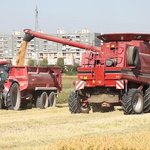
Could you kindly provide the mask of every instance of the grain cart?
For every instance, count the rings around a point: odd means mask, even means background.
[[[26,29],[25,32],[27,36],[32,37],[36,37],[59,43],[60,43],[80,48],[85,49],[82,60],[82,65],[78,69],[78,79],[80,80],[74,82],[75,87],[75,91],[71,93],[68,100],[69,107],[70,113],[88,113],[92,107],[93,112],[98,111],[102,112],[114,110],[114,105],[122,105],[125,114],[138,114],[150,111],[150,41],[150,34],[135,34],[129,33],[111,34],[107,34],[99,35],[98,37],[102,42],[101,47],[97,47],[76,42],[65,39],[47,35],[33,31],[29,29]]]
[[[25,55],[28,42],[34,37],[29,38],[25,36],[21,44],[18,55],[17,56],[16,66],[14,66],[10,67],[8,62],[0,62],[0,73],[1,77],[0,86],[0,108],[4,108],[18,110],[21,108],[26,108],[30,103],[30,108],[33,104],[37,107],[42,109],[46,108],[50,106],[55,106],[57,94],[61,91],[62,87],[61,70],[59,67],[34,67],[24,66]]]
[[[6,93],[4,99],[5,106],[9,109],[19,110],[21,108],[26,108],[28,104],[32,105],[33,104],[37,107],[42,109],[46,108],[50,106],[54,106],[57,94],[61,91],[62,87],[61,76],[61,69],[57,67],[39,67],[19,66],[13,66],[10,71],[8,79],[4,85],[4,93]]]

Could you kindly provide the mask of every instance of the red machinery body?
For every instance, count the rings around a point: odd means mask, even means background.
[[[9,79],[14,79],[18,82],[20,86],[20,90],[22,91],[27,90],[37,90],[38,88],[43,89],[47,88],[48,89],[58,90],[58,92],[60,92],[62,88],[61,76],[61,72],[60,68],[54,67],[31,67],[27,66],[23,67],[14,67],[16,66],[12,67],[10,72],[9,75]]]
[[[23,67],[16,66],[10,67],[10,65],[7,61],[5,62],[0,62],[0,70],[1,84],[3,88],[3,92],[2,93],[3,97],[0,101],[0,108],[4,108],[18,110],[21,108],[26,108],[29,103],[34,105],[39,108],[45,108],[56,105],[55,104],[55,98],[60,91],[61,93],[62,87],[62,80],[61,69],[58,67],[37,67],[21,66]]]
[[[89,87],[105,86],[106,87],[114,87],[119,88],[117,82],[118,84],[120,80],[120,88],[124,89],[124,84],[125,80],[141,83],[148,84],[150,84],[150,66],[149,68],[150,62],[150,45],[148,42],[140,40],[134,40],[128,41],[127,39],[132,39],[131,35],[125,34],[114,34],[110,36],[108,40],[107,38],[107,42],[104,42],[99,53],[87,52],[83,54],[82,63],[81,67],[78,68],[78,79],[86,81],[86,86]],[[131,65],[127,63],[127,48],[131,46],[138,47],[139,51],[138,55],[139,61],[139,62],[137,66]],[[105,64],[107,61],[111,61],[115,64],[109,65]],[[150,35],[148,35],[147,38],[145,36],[145,40],[149,40]],[[125,35],[126,39],[122,40],[121,41],[121,37],[124,37]],[[133,35],[138,37],[141,34],[137,34],[137,35],[133,34]],[[98,38],[103,39],[103,35]],[[120,36],[120,42],[119,40],[118,42],[119,38]]]
[[[57,67],[34,67],[24,66],[20,67],[16,66],[11,67],[11,71],[9,73],[8,81],[12,81],[17,83],[19,86],[19,87],[21,94],[22,99],[27,100],[30,95],[30,97],[38,95],[37,91],[38,92],[42,92],[45,91],[48,93],[55,91],[56,93],[61,91],[62,89],[62,88],[61,69]],[[6,82],[5,84],[5,88],[8,92],[11,86],[11,82]]]
[[[97,47],[76,42],[65,39],[43,34],[38,32],[33,31],[29,29],[25,30],[26,36],[37,37],[43,39],[76,47],[80,48],[85,49],[82,59],[82,65],[78,69],[78,81],[75,81],[75,91],[70,94],[68,102],[69,104],[69,110],[73,113],[89,112],[91,103],[93,111],[98,111],[113,110],[115,105],[122,104],[123,109],[125,113],[130,114],[140,113],[145,112],[150,112],[150,48],[150,34],[127,33],[115,34],[104,34],[97,37],[102,41],[101,47]],[[103,107],[107,108],[103,110]]]

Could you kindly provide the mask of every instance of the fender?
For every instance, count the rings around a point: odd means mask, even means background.
[[[17,80],[13,79],[9,79],[7,80],[6,81],[4,85],[3,94],[4,101],[5,99],[6,101],[7,95],[13,83],[17,83],[19,85],[19,82]],[[21,86],[19,86],[19,87],[20,87]]]

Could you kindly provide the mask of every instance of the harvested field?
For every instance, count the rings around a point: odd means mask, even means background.
[[[140,150],[150,150],[150,114],[134,115],[124,115],[119,106],[114,112],[104,113],[94,113],[90,112],[89,114],[71,114],[68,110],[67,104],[57,104],[57,108],[49,108],[44,110],[33,108],[35,109],[21,110],[23,111],[0,110],[0,133],[1,137],[0,144],[0,150],[33,150],[31,149],[40,150],[100,150]],[[71,90],[73,90],[72,81],[76,78],[71,78],[65,77],[63,80],[63,84],[64,86],[63,91],[60,95],[59,103],[63,103],[67,101],[67,98]]]
[[[16,112],[17,111],[5,111],[7,110],[0,111],[0,119],[1,117],[0,128],[1,137],[0,144],[0,149],[14,149],[18,150],[27,149],[44,149],[73,150],[88,149],[92,150],[105,149],[140,149],[149,149],[150,145],[150,114],[136,115],[129,116],[123,115],[123,112],[117,109],[116,111],[108,113],[97,113],[83,114],[79,114],[73,115],[68,112],[68,108],[64,105],[60,105],[55,108],[49,108],[45,110],[35,109]]]

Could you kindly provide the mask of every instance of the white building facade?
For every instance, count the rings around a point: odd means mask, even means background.
[[[26,63],[29,59],[33,59],[39,61],[43,59],[47,59],[49,65],[55,65],[56,63],[58,58],[64,58],[64,61],[65,65],[73,65],[76,63],[80,64],[81,60],[82,54],[84,50],[79,48],[74,47],[53,42],[41,39],[34,38],[34,39],[29,42],[28,45],[26,56]],[[16,56],[18,51],[20,47],[21,42],[24,36],[24,33],[22,32],[14,32],[13,34],[9,36],[10,35],[4,36],[5,35],[0,35],[0,58],[3,59],[12,59],[12,62],[15,62]],[[56,33],[58,34],[52,34],[52,36],[56,36],[62,38],[68,39],[72,41],[80,42],[86,44],[88,44],[96,46],[100,46],[100,40],[96,37],[100,34],[88,32],[90,31],[86,29],[85,29],[80,32],[70,33],[66,33],[62,30],[60,30]]]

